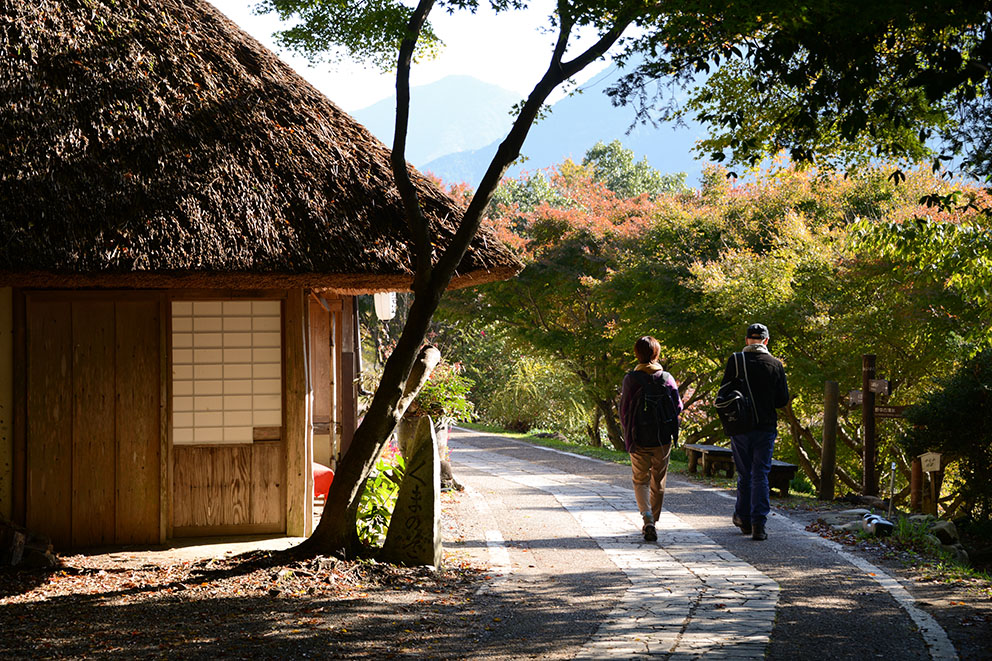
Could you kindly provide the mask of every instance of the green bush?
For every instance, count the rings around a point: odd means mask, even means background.
[[[992,464],[992,349],[987,349],[967,361],[935,391],[926,396],[916,405],[907,410],[906,417],[913,426],[902,438],[901,443],[912,456],[929,451],[942,453],[957,464],[957,480],[951,486],[962,499],[962,511],[978,521],[992,520],[992,481],[987,479],[987,472]]]
[[[512,430],[524,432],[540,428],[557,431],[571,437],[583,436],[588,419],[585,397],[575,377],[564,369],[534,357],[520,357],[511,375],[493,394],[486,412],[486,421]]]
[[[360,540],[368,547],[380,548],[385,538],[391,516],[405,469],[403,456],[391,446],[387,446],[387,450],[378,460],[367,480],[359,506],[356,529]]]
[[[431,373],[428,381],[424,384],[407,412],[412,415],[430,415],[437,425],[458,421],[471,421],[474,417],[474,407],[468,396],[473,382],[462,375],[462,368],[460,363],[449,363],[442,359]]]

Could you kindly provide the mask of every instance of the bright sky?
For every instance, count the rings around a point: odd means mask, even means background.
[[[543,73],[550,56],[554,35],[540,32],[541,28],[547,27],[547,16],[553,3],[548,0],[535,0],[531,9],[494,15],[491,11],[481,9],[475,16],[463,11],[451,16],[439,10],[432,17],[435,30],[446,45],[438,59],[415,65],[411,76],[411,85],[425,85],[449,75],[468,75],[526,96]],[[305,59],[278,49],[271,34],[282,28],[275,14],[255,15],[252,9],[257,3],[253,0],[208,0],[216,7],[246,31],[276,53],[336,104],[351,113],[392,95],[395,85],[394,75],[356,65],[322,64],[313,69]],[[587,77],[605,65],[598,64],[585,72]]]

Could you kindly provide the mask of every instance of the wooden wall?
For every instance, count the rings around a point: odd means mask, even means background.
[[[178,445],[174,447],[173,535],[177,537],[208,535],[278,533],[286,530],[285,452],[283,442],[276,440],[233,445]]]
[[[115,543],[159,543],[163,541],[161,482],[163,440],[161,422],[165,385],[161,364],[161,296],[153,294],[28,293],[25,304],[24,345],[26,350],[23,442],[14,446],[23,453],[26,526],[50,536],[57,546],[81,547]]]
[[[10,519],[13,517],[13,380],[13,290],[9,287],[0,287],[0,516]]]

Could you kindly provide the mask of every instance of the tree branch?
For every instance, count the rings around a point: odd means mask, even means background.
[[[482,216],[507,168],[517,159],[525,139],[549,94],[560,84],[606,53],[619,38],[630,23],[630,18],[623,14],[607,32],[583,53],[567,63],[561,62],[572,25],[563,18],[556,47],[547,71],[528,96],[506,137],[500,145],[477,189],[450,244],[441,256],[432,277],[441,279],[435,284],[443,289],[459,264],[470,242],[477,232],[482,220]]]
[[[413,239],[416,262],[413,290],[417,291],[430,277],[432,265],[432,252],[428,225],[406,163],[405,150],[409,124],[410,102],[410,71],[417,41],[436,0],[420,0],[411,17],[408,26],[408,34],[400,44],[396,80],[396,113],[391,163],[393,173],[406,213],[407,222]]]

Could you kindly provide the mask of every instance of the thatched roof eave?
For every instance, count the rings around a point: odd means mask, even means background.
[[[44,282],[90,282],[99,287],[173,287],[185,282],[268,282],[359,291],[407,288],[416,261],[402,203],[393,179],[388,148],[279,59],[204,0],[16,0],[0,3],[0,271]],[[513,276],[521,265],[491,231],[482,230],[459,263],[457,283]],[[450,244],[464,212],[461,206],[425,176],[409,168],[438,254]]]
[[[269,273],[265,274],[188,272],[162,273],[133,272],[129,273],[58,273],[39,271],[12,272],[0,270],[0,287],[35,289],[151,290],[256,290],[282,290],[303,288],[319,292],[328,292],[345,295],[359,295],[383,292],[406,292],[411,290],[413,277],[407,274],[371,275],[366,273],[300,274]],[[458,289],[508,279],[518,273],[516,268],[501,267],[489,270],[478,270],[453,276],[448,289]]]

